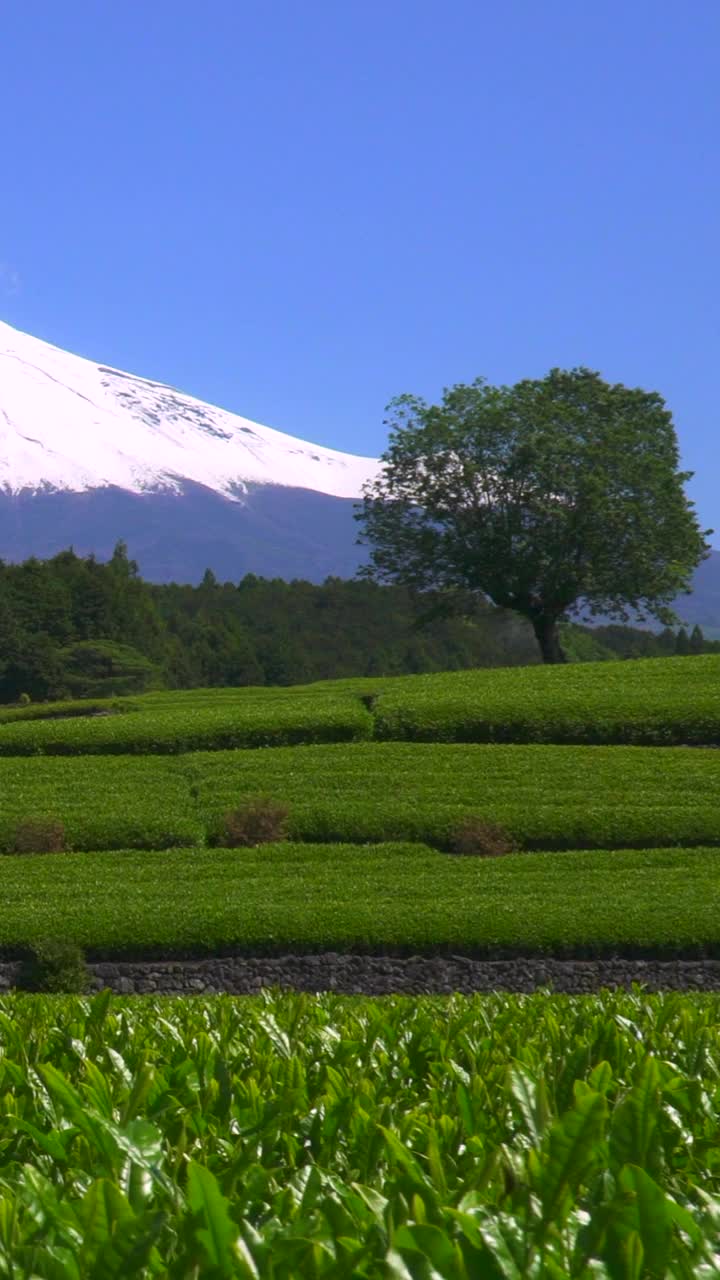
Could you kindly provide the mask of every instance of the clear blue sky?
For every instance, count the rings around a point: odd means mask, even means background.
[[[5,0],[0,23],[0,100],[2,179],[0,199],[0,315],[11,323],[79,353],[175,384],[213,402],[320,443],[371,455],[384,447],[383,409],[390,396],[407,390],[435,399],[444,385],[483,374],[496,383],[541,375],[551,366],[590,365],[608,378],[661,390],[674,410],[686,464],[699,474],[692,487],[702,521],[720,528],[718,408],[720,185],[719,0],[502,0],[45,0]]]

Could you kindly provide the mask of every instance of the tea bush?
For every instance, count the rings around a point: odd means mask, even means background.
[[[378,692],[374,702],[375,736],[379,739],[423,742],[617,744],[654,745],[712,745],[720,743],[720,657],[712,655],[681,659],[652,659],[618,663],[592,663],[561,667],[537,667],[489,669],[404,678]]]
[[[89,976],[83,951],[76,943],[64,938],[53,938],[40,940],[34,945],[31,956],[22,967],[20,977],[20,987],[32,992],[55,994],[83,994],[88,988]]]
[[[237,851],[224,849],[108,852],[4,857],[1,864],[3,898],[0,919],[0,949],[12,953],[49,934],[72,937],[85,948],[108,953],[211,952],[233,947],[284,950],[400,949],[511,950],[521,953],[709,952],[720,956],[720,851],[710,849],[567,852],[494,858],[453,857],[418,844],[318,845],[285,842]]]
[[[361,742],[248,751],[194,753],[177,757],[85,756],[78,759],[0,759],[0,851],[12,850],[16,823],[32,814],[51,814],[64,823],[68,844],[76,849],[161,848],[217,841],[225,813],[265,793],[289,810],[287,833],[293,840],[344,842],[416,840],[449,849],[459,824],[475,816],[504,827],[516,842],[529,849],[686,846],[720,843],[720,753],[714,750],[540,746],[503,746]]]
[[[291,688],[209,689],[152,693],[123,699],[0,707],[0,755],[112,753],[169,753],[362,740],[372,737],[385,741],[680,745],[712,745],[720,743],[720,656],[708,656],[578,664],[561,668],[533,667],[484,669],[418,676],[339,680]]]
[[[372,716],[357,699],[349,695],[321,692],[309,697],[285,689],[268,691],[273,697],[236,690],[234,699],[211,698],[195,702],[149,701],[154,695],[133,699],[136,709],[119,714],[88,716],[59,716],[39,719],[17,718],[12,723],[0,723],[0,756],[112,754],[175,754],[198,750],[216,750],[359,740],[372,735]]]
[[[576,1277],[710,1277],[716,1274],[720,1165],[716,1119],[720,1101],[720,1001],[715,997],[650,997],[637,993],[568,1000],[560,997],[349,1000],[267,996],[255,1001],[4,999],[0,1003],[3,1038],[0,1081],[6,1101],[0,1193],[0,1272],[10,1276],[101,1276],[108,1280],[150,1280],[161,1275],[326,1280],[332,1277]]]
[[[300,840],[339,842],[416,840],[449,849],[458,825],[476,815],[505,828],[515,841],[530,849],[648,847],[720,843],[720,753],[714,750],[649,748],[381,743],[270,749],[264,752],[200,753],[185,758],[183,764],[197,791],[198,811],[211,828],[239,796],[268,792],[290,807],[289,837]]]
[[[198,843],[203,840],[203,825],[195,814],[186,779],[174,768],[175,762],[162,758],[107,757],[85,757],[78,759],[0,759],[0,851],[7,853],[17,847],[18,826],[26,828],[28,815],[49,814],[63,826],[67,845],[76,849],[103,849],[129,847],[159,848]]]

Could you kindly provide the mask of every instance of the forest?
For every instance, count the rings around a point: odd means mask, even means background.
[[[208,569],[200,586],[145,583],[121,541],[107,564],[68,549],[48,560],[30,559],[18,565],[0,561],[0,702],[120,695],[164,688],[288,685],[349,676],[405,674],[536,663],[539,658],[531,627],[515,614],[478,601],[460,617],[446,614],[440,595],[360,580],[327,579],[323,584],[246,576],[237,583],[219,582]],[[700,629],[653,632],[616,624],[590,628],[566,622],[562,641],[571,660],[580,661],[720,652],[720,642],[705,640]]]

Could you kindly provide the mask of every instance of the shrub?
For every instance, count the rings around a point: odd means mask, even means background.
[[[62,939],[48,939],[35,944],[31,957],[24,963],[19,976],[19,984],[24,990],[54,994],[82,994],[87,990],[89,976],[82,948],[75,942]]]
[[[259,796],[247,800],[245,804],[225,814],[215,842],[220,845],[230,848],[243,847],[253,847],[265,843],[280,841],[286,838],[288,810],[286,806],[267,797]]]
[[[15,826],[11,846],[12,852],[24,854],[60,852],[67,849],[67,843],[64,823],[59,819],[47,817],[21,819]]]
[[[18,698],[18,705],[22,706],[26,706],[31,703],[31,699],[30,695],[26,692],[21,692]]]
[[[487,857],[503,856],[517,851],[519,846],[513,835],[500,825],[475,816],[471,816],[463,820],[455,829],[452,837],[451,850],[454,854]]]

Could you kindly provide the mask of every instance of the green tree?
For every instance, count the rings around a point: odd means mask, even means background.
[[[557,624],[579,608],[627,621],[631,610],[667,623],[674,618],[670,605],[676,594],[688,590],[691,573],[709,550],[683,486],[692,473],[680,472],[677,439],[671,415],[659,394],[607,383],[590,369],[553,370],[543,379],[494,388],[482,379],[446,390],[438,406],[407,395],[390,404],[390,438],[379,477],[367,485],[357,516],[362,526],[361,540],[370,546],[370,563],[364,572],[378,580],[403,583],[420,590],[439,589],[459,599],[468,590],[529,619],[545,662],[565,661]]]
[[[58,683],[73,697],[101,697],[139,693],[162,687],[161,673],[150,660],[131,646],[103,640],[80,641],[57,652],[57,659],[61,666],[61,672]]]
[[[688,647],[689,653],[695,655],[702,654],[705,650],[705,645],[704,636],[701,627],[696,623],[690,634]]]
[[[675,634],[673,628],[669,626],[665,626],[658,636],[657,639],[658,648],[661,656],[670,656],[675,653]]]
[[[687,656],[690,652],[690,644],[688,634],[684,627],[681,627],[677,634],[675,642],[675,654],[679,656]]]

